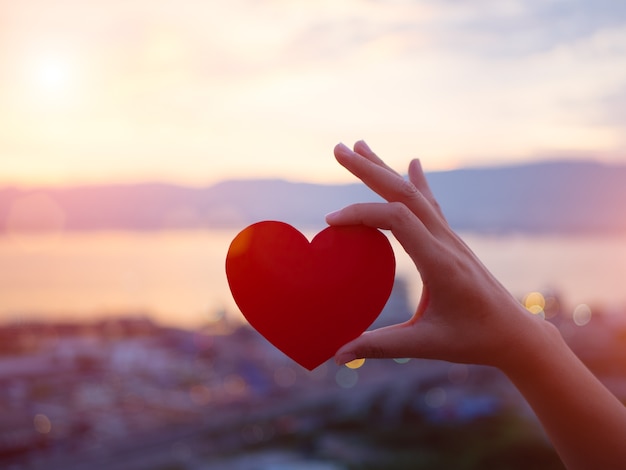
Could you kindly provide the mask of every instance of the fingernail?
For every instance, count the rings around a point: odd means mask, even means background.
[[[344,144],[342,143],[340,143],[335,146],[335,152],[338,152],[344,155],[350,155],[352,154],[352,150]]]
[[[368,144],[367,144],[365,140],[362,139],[358,141],[358,145],[359,144],[369,151],[371,151],[371,149]]]
[[[357,355],[352,352],[344,352],[337,354],[335,357],[335,361],[337,365],[343,365],[356,359],[357,359]]]
[[[337,210],[330,213],[326,214],[325,218],[326,222],[330,224],[332,222],[336,219],[341,212],[341,210]]]

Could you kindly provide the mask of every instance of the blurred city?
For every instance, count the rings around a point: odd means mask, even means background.
[[[5,324],[0,329],[0,468],[15,470],[39,469],[182,470],[238,469],[245,470],[310,469],[316,470],[453,468],[458,469],[563,469],[525,402],[500,372],[491,368],[412,359],[355,361],[340,367],[329,361],[310,373],[287,358],[252,329],[222,312],[204,327],[192,330],[160,326],[146,316],[138,315],[94,321],[40,322],[28,321]],[[626,398],[625,350],[626,324],[621,316],[606,314],[581,303],[571,313],[555,293],[533,291],[520,300],[530,312],[555,323],[576,353],[622,401]],[[406,283],[398,277],[389,301],[374,327],[403,321],[411,316]]]

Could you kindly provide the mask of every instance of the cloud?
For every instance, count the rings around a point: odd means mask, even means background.
[[[621,111],[606,111],[602,121],[591,122],[599,102],[626,82],[625,2],[530,0],[341,0],[232,0],[228,2],[201,2],[180,0],[92,1],[0,0],[0,158],[12,157],[13,167],[4,169],[15,178],[40,170],[42,179],[58,180],[81,175],[175,175],[193,179],[202,174],[240,174],[243,167],[252,174],[297,175],[327,174],[326,160],[320,158],[340,139],[364,138],[401,160],[416,146],[423,157],[459,160],[476,156],[526,155],[539,148],[610,146]],[[287,148],[300,148],[297,160]],[[176,165],[186,155],[188,165]]]
[[[596,123],[599,125],[608,125],[621,127],[623,131],[626,131],[626,79],[620,87],[609,92],[598,100],[596,114],[597,118]],[[626,138],[623,138],[625,150],[626,148]]]
[[[606,29],[623,29],[626,25],[626,3],[612,0],[479,0],[464,2],[456,0],[433,0],[427,3],[438,7],[440,22],[434,26],[433,32],[444,46],[496,57],[507,57],[529,55],[543,52],[591,37]]]

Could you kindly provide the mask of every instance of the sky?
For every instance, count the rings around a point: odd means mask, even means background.
[[[0,185],[32,186],[154,181],[204,186],[223,179],[270,178],[333,183],[353,180],[334,160],[331,152],[336,143],[364,139],[391,165],[403,172],[411,158],[419,157],[427,171],[548,159],[579,158],[626,163],[626,2],[611,0],[173,0],[0,0]]]

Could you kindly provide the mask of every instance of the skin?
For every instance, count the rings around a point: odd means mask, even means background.
[[[333,150],[337,161],[388,202],[354,204],[326,216],[330,225],[362,224],[391,231],[414,262],[423,282],[422,298],[413,317],[407,322],[367,332],[341,348],[334,358],[341,365],[358,358],[414,357],[493,366],[499,368],[515,385],[533,409],[567,469],[611,469],[626,468],[626,408],[595,377],[568,347],[554,325],[527,311],[493,276],[448,224],[430,189],[418,159],[409,162],[408,181],[388,166],[364,142],[358,141],[352,150],[340,143]]]

